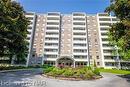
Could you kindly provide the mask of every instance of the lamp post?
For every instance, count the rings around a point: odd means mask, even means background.
[[[114,47],[116,51],[116,56],[117,68],[120,69],[121,69],[121,67],[119,55],[118,48],[116,44]]]

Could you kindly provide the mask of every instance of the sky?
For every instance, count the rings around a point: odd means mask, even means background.
[[[109,6],[110,2],[109,4],[109,0],[18,0],[19,3],[24,7],[25,11],[40,13],[55,12],[60,12],[64,14],[66,13],[79,12],[85,12],[89,14],[94,14],[104,12],[105,8],[108,6]]]

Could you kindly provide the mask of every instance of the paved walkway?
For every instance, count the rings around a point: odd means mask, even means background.
[[[0,73],[0,87],[130,87],[130,75],[129,77],[127,76],[123,77],[118,75],[116,75],[105,73],[102,74],[104,78],[96,80],[86,81],[67,81],[63,80],[53,79],[46,78],[40,75],[42,72],[42,70],[40,69],[33,69],[35,70],[31,70],[25,71],[27,70],[23,71],[25,70],[21,71],[13,72]]]

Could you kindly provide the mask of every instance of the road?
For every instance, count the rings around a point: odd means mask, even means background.
[[[130,87],[130,76],[123,77],[119,75],[116,75],[108,73],[102,73],[103,77],[103,78],[97,80],[83,81],[68,81],[64,80],[52,79],[44,77],[41,75],[42,71],[41,69],[35,69],[31,70],[25,70],[21,71],[13,72],[0,73],[0,87]]]

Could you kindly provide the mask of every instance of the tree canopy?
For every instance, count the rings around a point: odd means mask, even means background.
[[[8,0],[0,0],[0,57],[4,57],[6,56],[12,58],[13,55],[15,55],[18,61],[19,60],[23,58],[25,58],[26,55],[28,50],[27,45],[28,44],[26,40],[27,36],[27,29],[29,22],[27,18],[26,18],[24,14],[25,14],[25,12],[23,8],[23,7],[20,6],[20,4],[14,1]]]
[[[114,45],[117,45],[119,48],[119,52],[123,59],[128,59],[126,60],[130,59],[130,0],[110,0],[112,1],[110,6],[106,8],[106,12],[108,12],[113,14],[119,19],[119,23],[118,21],[117,23],[112,25],[109,31],[109,35],[110,43]]]

